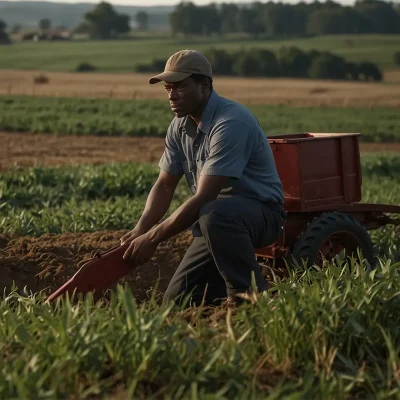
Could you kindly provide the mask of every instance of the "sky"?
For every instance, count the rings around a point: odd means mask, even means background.
[[[179,3],[179,0],[109,0],[107,1],[113,4],[129,5],[140,6],[160,6],[175,5]],[[208,4],[212,2],[217,3],[253,3],[255,0],[191,0],[194,4],[201,5]],[[63,3],[97,3],[101,0],[47,0],[51,1]],[[335,0],[337,2],[348,5],[353,4],[355,0]],[[294,0],[280,0],[281,2],[291,4],[299,2]],[[20,0],[10,0],[17,2]],[[266,0],[261,0],[261,2],[266,2]],[[27,0],[30,1],[36,1],[34,0]],[[308,0],[305,1],[309,2]]]

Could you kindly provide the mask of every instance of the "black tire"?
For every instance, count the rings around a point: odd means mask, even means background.
[[[292,255],[294,262],[302,266],[305,260],[309,268],[316,264],[321,266],[322,262],[321,254],[330,245],[332,249],[330,255],[327,259],[332,259],[336,254],[340,253],[338,246],[346,249],[346,256],[350,256],[358,257],[357,248],[361,249],[363,258],[366,258],[372,268],[374,264],[374,253],[372,240],[366,228],[352,216],[337,212],[331,213],[325,213],[318,217],[314,218],[297,240],[292,251]],[[336,249],[333,249],[333,243],[335,243]]]

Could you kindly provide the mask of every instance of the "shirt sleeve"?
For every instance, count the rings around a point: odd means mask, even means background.
[[[249,160],[254,144],[254,139],[247,125],[239,121],[225,121],[220,124],[211,132],[210,145],[210,150],[209,155],[201,171],[201,175],[211,175],[228,176],[234,178],[241,178],[243,171]]]
[[[180,160],[180,154],[178,145],[177,145],[174,133],[174,120],[170,125],[168,129],[165,141],[165,146],[163,154],[160,160],[158,165],[160,169],[174,175],[183,175],[184,172]]]

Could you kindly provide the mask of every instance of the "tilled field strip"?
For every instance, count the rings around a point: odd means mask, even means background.
[[[120,238],[128,231],[123,231],[84,233],[45,234],[39,237],[23,237],[8,235],[0,235],[0,280],[2,289],[9,290],[14,280],[19,289],[26,287],[29,291],[36,292],[42,290],[49,292],[53,291],[67,281],[75,273],[82,263],[90,258],[92,253],[97,250],[104,251],[118,244]],[[164,292],[170,280],[192,239],[190,233],[186,232],[160,244],[154,257],[147,263],[140,267],[119,282],[130,286],[138,300],[144,300],[149,298],[151,290],[155,287],[157,279],[161,278],[157,289],[160,293]]]
[[[149,137],[142,138],[130,137],[107,137],[85,136],[57,136],[49,134],[36,134],[0,132],[0,140],[3,145],[0,148],[0,170],[7,170],[16,165],[23,167],[27,167],[36,165],[49,166],[80,164],[92,165],[119,162],[131,162],[157,164],[162,154],[164,145],[164,139]],[[361,151],[400,151],[400,143],[361,143]]]

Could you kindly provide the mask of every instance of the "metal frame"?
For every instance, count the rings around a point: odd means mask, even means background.
[[[269,246],[262,248],[255,249],[255,253],[257,257],[272,259],[279,259],[288,257],[293,247],[298,236],[305,230],[307,225],[314,217],[318,217],[325,212],[332,212],[336,211],[351,215],[357,219],[368,230],[378,229],[379,227],[391,224],[394,225],[400,225],[400,217],[394,218],[389,214],[396,214],[400,215],[400,206],[383,204],[353,203],[341,204],[333,206],[320,207],[310,212],[300,212],[298,213],[290,212],[278,240]]]

